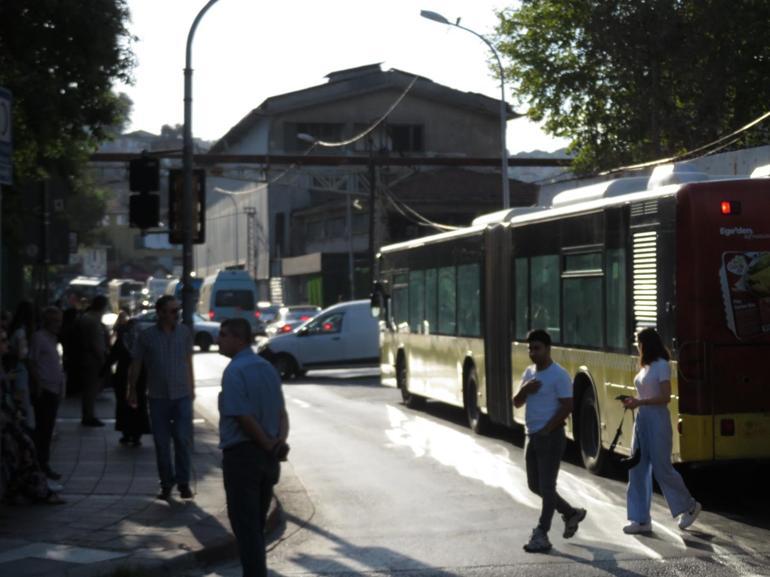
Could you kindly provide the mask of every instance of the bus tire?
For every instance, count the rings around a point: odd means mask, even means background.
[[[199,333],[196,338],[196,343],[199,347],[202,352],[208,352],[213,344],[213,339],[209,334],[205,333]]]
[[[606,451],[602,448],[601,437],[601,425],[594,390],[590,387],[585,390],[580,401],[578,426],[579,430],[577,436],[581,456],[584,465],[589,472],[598,475],[603,473],[607,464],[607,458]]]
[[[464,403],[468,420],[469,426],[473,432],[480,435],[484,435],[488,432],[489,426],[488,416],[481,411],[478,405],[478,380],[475,368],[471,367],[467,372],[465,379],[464,390]]]
[[[401,393],[403,403],[410,409],[420,409],[424,408],[426,402],[425,398],[414,394],[409,391],[408,382],[408,369],[405,358],[403,354],[399,354],[396,364],[396,373],[397,385]]]
[[[281,377],[282,379],[289,380],[297,373],[298,369],[295,359],[289,354],[282,353],[277,355],[273,362],[274,367]]]

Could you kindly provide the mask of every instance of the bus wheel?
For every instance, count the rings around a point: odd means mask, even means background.
[[[483,435],[488,431],[489,425],[488,416],[482,413],[478,405],[478,381],[475,368],[470,368],[466,376],[464,391],[464,402],[469,425],[472,431],[477,434]]]
[[[580,403],[578,441],[582,459],[587,470],[594,474],[601,474],[605,468],[607,458],[601,444],[601,434],[599,414],[593,389],[588,388],[583,395]]]
[[[403,355],[399,355],[396,365],[396,372],[397,386],[401,392],[402,400],[407,407],[413,409],[422,409],[425,405],[425,398],[419,396],[411,393],[408,388],[408,369]]]
[[[293,357],[287,354],[279,354],[273,362],[275,368],[282,378],[287,380],[292,378],[297,371],[297,364]]]

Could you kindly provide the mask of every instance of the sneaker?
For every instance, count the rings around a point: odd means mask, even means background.
[[[166,500],[166,501],[170,500],[171,496],[171,488],[162,487],[160,491],[156,497],[159,500]]]
[[[625,534],[647,534],[652,533],[652,527],[651,523],[640,523],[633,521],[622,529]]]
[[[47,479],[47,484],[49,491],[56,493],[60,493],[64,489],[63,485],[57,482],[50,479]]]
[[[572,515],[568,516],[566,515],[562,515],[565,526],[563,536],[563,538],[568,539],[574,536],[578,529],[580,523],[585,519],[587,512],[585,509],[575,509]]]
[[[526,552],[533,553],[543,553],[551,550],[552,546],[545,531],[539,526],[533,530],[529,542],[522,547]]]
[[[699,502],[695,501],[693,506],[691,510],[682,514],[679,521],[678,525],[681,530],[684,530],[690,527],[695,521],[699,515],[702,509],[702,505]]]
[[[192,499],[193,497],[193,493],[190,488],[189,485],[179,485],[178,490],[179,488],[180,497],[184,499]]]
[[[53,470],[49,467],[45,467],[44,470],[45,476],[49,479],[54,481],[58,481],[62,478],[61,474]]]

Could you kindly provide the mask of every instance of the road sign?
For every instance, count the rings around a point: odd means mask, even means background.
[[[10,91],[4,88],[0,87],[0,184],[12,185],[12,118],[11,113],[12,95]]]

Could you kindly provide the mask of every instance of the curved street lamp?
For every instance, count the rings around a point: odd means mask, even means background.
[[[460,25],[460,17],[454,22],[450,21],[442,15],[432,11],[425,10],[421,10],[420,15],[425,18],[439,23],[459,28],[472,34],[482,40],[492,52],[497,62],[500,78],[501,97],[500,100],[500,121],[501,143],[501,168],[502,182],[503,208],[506,209],[510,207],[510,201],[508,171],[508,161],[506,137],[506,106],[504,88],[504,72],[500,57],[497,51],[491,42],[484,36],[466,27]]]

